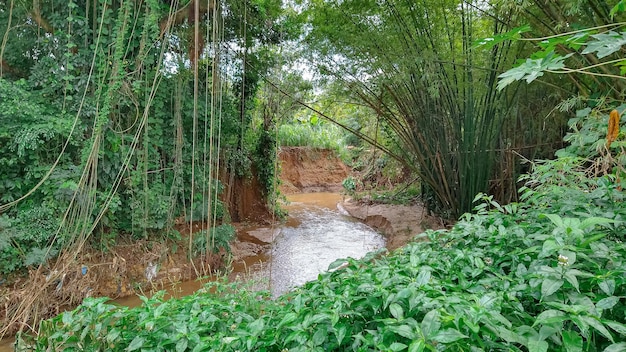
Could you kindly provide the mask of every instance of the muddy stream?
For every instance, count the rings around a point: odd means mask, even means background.
[[[270,290],[273,297],[277,297],[295,287],[316,278],[319,273],[327,269],[329,264],[339,258],[359,258],[371,251],[385,247],[385,239],[371,228],[348,215],[337,206],[341,201],[341,195],[334,193],[307,193],[287,196],[290,203],[285,207],[289,213],[288,221],[273,228],[255,228],[247,229],[248,232],[266,232],[265,236],[274,239],[270,249],[265,253],[233,263],[233,272],[230,279],[254,279],[259,281],[257,288]],[[203,282],[195,280],[184,282],[169,289],[169,296],[178,297],[191,294],[203,286]],[[131,307],[139,305],[141,301],[136,295],[115,300],[112,303]],[[0,340],[0,352],[12,351],[11,340]]]

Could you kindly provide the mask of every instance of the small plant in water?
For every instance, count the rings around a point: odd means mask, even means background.
[[[354,195],[357,185],[356,180],[351,176],[348,177],[342,181],[342,185],[345,192],[349,195]]]

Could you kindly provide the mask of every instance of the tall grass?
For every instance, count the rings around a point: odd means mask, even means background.
[[[345,132],[338,126],[331,124],[318,124],[302,123],[294,122],[296,123],[283,124],[279,127],[278,134],[278,138],[280,145],[293,147],[302,146],[317,148],[331,149],[337,151],[341,150],[344,146],[344,138]]]

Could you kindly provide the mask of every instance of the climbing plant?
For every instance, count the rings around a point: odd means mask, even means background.
[[[0,192],[0,275],[26,273],[25,268],[33,269],[33,273],[50,272],[61,277],[66,267],[86,245],[107,251],[119,239],[146,239],[159,241],[178,237],[172,229],[179,222],[200,223],[201,233],[187,232],[189,257],[207,252],[193,249],[194,237],[201,236],[208,249],[217,240],[222,246],[232,231],[210,229],[229,221],[237,191],[232,189],[252,174],[259,138],[248,138],[260,78],[275,62],[273,53],[268,47],[297,34],[297,26],[283,10],[280,1],[163,1],[73,0],[65,3],[8,0],[0,9]],[[21,304],[7,314],[7,323],[22,327],[41,317],[29,311],[29,304]],[[29,302],[44,300],[47,287],[39,288]],[[0,336],[7,330],[5,325],[0,328]],[[57,278],[51,277],[47,282],[50,286]]]

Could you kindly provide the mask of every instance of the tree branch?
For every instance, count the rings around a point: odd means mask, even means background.
[[[54,33],[54,29],[47,20],[42,17],[39,4],[39,0],[33,0],[33,7],[31,13],[30,13],[33,20],[39,27],[43,28],[46,32],[50,33]]]

